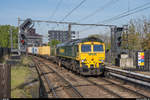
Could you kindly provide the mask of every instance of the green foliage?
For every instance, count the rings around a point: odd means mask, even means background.
[[[125,33],[123,33],[123,38],[122,47],[123,49],[134,50],[140,50],[141,48],[141,42],[140,33],[138,32],[136,32],[136,27],[132,20],[131,19],[129,26],[129,30],[128,28],[129,32],[128,30],[128,35],[127,37]]]
[[[141,19],[131,20],[129,24],[128,36],[125,34],[123,34],[123,37],[122,48],[130,50],[146,50],[150,49],[150,26],[147,24],[150,23],[149,21],[144,18],[145,19]]]
[[[56,40],[50,40],[52,41],[47,44],[50,45],[52,47],[56,47],[57,44],[62,43],[60,41]]]
[[[23,56],[21,59],[21,63],[16,65],[11,68],[11,98],[32,98],[33,96],[33,94],[29,91],[32,91],[36,94],[37,93],[32,90],[36,90],[36,87],[38,90],[38,88],[37,84],[31,85],[33,84],[29,85],[26,84],[31,82],[32,84],[32,80],[36,79],[37,77],[36,73],[35,73],[31,70],[35,70],[36,69],[32,69],[28,67],[28,64],[31,64],[32,62],[31,58],[26,56]]]
[[[51,40],[51,42],[48,42],[48,46],[52,47],[51,48],[51,55],[54,56],[55,56],[55,54],[56,50],[55,52],[56,45],[62,43],[60,41],[56,40]]]
[[[50,42],[48,42],[48,46],[50,46]]]
[[[11,47],[10,38],[10,32],[9,32],[11,27],[12,30],[13,38],[13,44],[15,47],[16,48],[17,47],[18,35],[18,28],[13,26],[7,25],[0,25],[0,47],[9,47],[10,48]]]
[[[55,56],[55,50],[56,50],[53,46],[51,49],[51,56]]]
[[[145,51],[146,50],[150,49],[150,33],[149,33],[147,34],[146,35],[146,36],[142,42],[142,47]]]

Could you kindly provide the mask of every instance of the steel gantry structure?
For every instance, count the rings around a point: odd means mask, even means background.
[[[39,22],[43,23],[42,22],[46,23],[57,24],[67,24],[68,25],[68,29],[69,37],[72,37],[71,36],[71,26],[73,25],[86,26],[100,26],[111,27],[115,27],[115,25],[99,24],[86,24],[73,22],[57,21],[48,21],[44,20],[46,21],[42,20],[32,20],[32,22],[36,23],[34,22],[41,23]],[[21,19],[18,19],[18,22],[22,21],[26,21],[25,20]],[[69,39],[70,39],[71,38],[69,38]]]

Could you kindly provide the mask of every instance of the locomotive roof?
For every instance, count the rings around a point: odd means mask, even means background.
[[[57,47],[66,46],[70,46],[74,44],[75,45],[79,44],[77,43],[90,42],[99,42],[103,43],[104,42],[100,39],[95,37],[86,37],[88,38],[77,39],[71,40],[57,45]]]

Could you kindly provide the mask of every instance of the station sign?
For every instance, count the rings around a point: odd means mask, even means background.
[[[139,68],[140,66],[144,66],[144,52],[138,52],[138,64]]]

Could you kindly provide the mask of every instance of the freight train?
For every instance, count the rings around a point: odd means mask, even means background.
[[[56,61],[59,66],[60,67],[64,66],[73,71],[79,74],[84,75],[101,75],[104,73],[104,69],[105,53],[105,46],[104,42],[100,39],[93,37],[87,37],[89,38],[78,39],[65,42],[57,45],[55,51],[55,57],[54,57]],[[29,47],[28,49],[28,53],[32,53],[32,54],[48,58],[49,57],[51,57],[51,51],[50,46],[43,46],[41,47]]]

